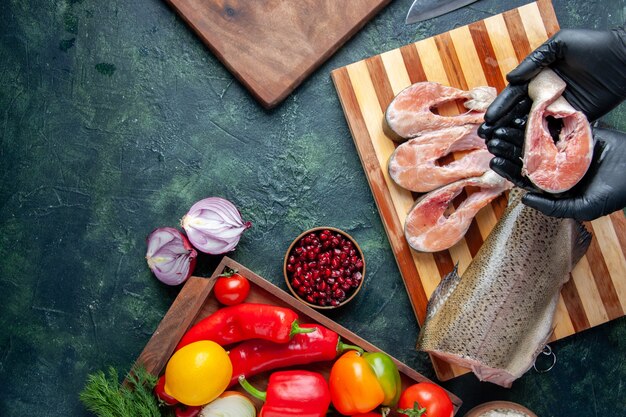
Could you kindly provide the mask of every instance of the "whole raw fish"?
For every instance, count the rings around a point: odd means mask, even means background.
[[[467,91],[433,82],[418,82],[401,91],[392,101],[386,109],[384,128],[390,138],[400,142],[419,135],[425,132],[468,124],[479,124],[483,122],[484,113],[496,96],[496,89],[488,86],[483,86]],[[463,114],[452,116],[439,115],[433,112],[437,107],[450,102],[461,102],[468,111]]]
[[[489,170],[489,161],[494,157],[486,148],[485,141],[477,135],[477,125],[463,125],[425,133],[398,146],[390,157],[388,164],[388,172],[393,181],[402,187],[411,191],[420,192],[427,192],[464,178],[477,177]],[[448,164],[439,165],[438,161],[443,157],[458,151],[467,151],[457,159]]]
[[[479,379],[508,387],[531,367],[552,333],[552,323],[561,288],[569,279],[569,273],[587,250],[592,236],[581,223],[574,220],[549,217],[521,203],[522,192],[514,188],[510,193],[510,203],[505,212],[461,278],[455,269],[444,278],[432,295],[427,308],[427,316],[419,334],[418,348],[448,361],[471,369]]]

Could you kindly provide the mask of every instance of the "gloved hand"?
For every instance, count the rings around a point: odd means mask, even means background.
[[[513,70],[506,76],[510,84],[501,92],[488,109],[485,115],[485,121],[488,126],[506,125],[499,120],[506,116],[527,94],[528,82],[544,68],[549,66],[568,84],[563,95],[571,105],[585,114],[589,121],[593,121],[610,111],[626,98],[626,33],[623,27],[609,31],[599,31],[578,29],[564,30],[560,31],[530,54]]]
[[[523,203],[540,211],[549,216],[573,218],[585,221],[595,219],[626,207],[626,181],[624,177],[626,166],[626,134],[614,130],[595,128],[593,132],[596,143],[593,158],[588,171],[581,181],[573,188],[562,195],[556,196],[547,193],[535,192],[529,192],[522,199]],[[494,132],[494,139],[488,142],[488,146],[492,152],[497,151],[500,156],[495,157],[491,162],[492,169],[517,185],[530,190],[535,189],[528,179],[521,176],[521,160],[519,164],[513,161],[522,153],[516,149],[518,141],[515,129],[509,127],[507,137],[499,145],[491,142],[497,141],[498,131]]]

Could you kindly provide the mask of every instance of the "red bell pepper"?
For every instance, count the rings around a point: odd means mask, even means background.
[[[211,340],[223,346],[244,340],[258,338],[272,341],[278,343],[286,343],[296,334],[315,331],[312,329],[301,329],[298,323],[298,315],[290,309],[273,305],[246,303],[222,308],[198,322],[187,331],[176,348],[177,350],[191,343],[202,340]]]
[[[270,341],[255,339],[243,342],[229,350],[229,355],[233,368],[233,372],[229,387],[237,383],[240,375],[250,377],[266,371],[288,366],[309,364],[315,362],[333,360],[345,351],[351,349],[363,352],[360,347],[342,343],[337,333],[319,324],[302,324],[301,329],[314,329],[314,332],[297,334],[288,343],[278,344]]]
[[[271,373],[266,393],[255,389],[242,375],[239,379],[241,386],[251,395],[265,402],[258,417],[325,417],[330,404],[330,394],[328,385],[322,374],[301,370],[292,370]]]
[[[176,408],[175,413],[175,417],[195,417],[199,415],[202,409],[202,406],[182,406],[180,405]]]
[[[154,388],[154,392],[156,396],[160,401],[166,405],[171,406],[178,404],[180,402],[176,398],[166,393],[164,388],[165,384],[165,375],[162,375],[157,381],[157,383]]]

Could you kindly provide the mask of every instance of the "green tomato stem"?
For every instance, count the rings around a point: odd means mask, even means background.
[[[420,417],[426,412],[426,408],[420,408],[420,407],[417,401],[415,401],[412,409],[398,409],[397,411],[398,413],[403,414],[409,417]]]
[[[220,277],[230,277],[235,274],[238,273],[238,270],[229,267],[225,267],[224,272],[221,274],[217,276]]]

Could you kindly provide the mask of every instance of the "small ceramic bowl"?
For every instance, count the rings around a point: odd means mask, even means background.
[[[500,415],[508,417],[537,417],[536,414],[519,404],[507,401],[491,401],[477,406],[471,409],[464,417],[488,417],[499,411]]]
[[[365,262],[361,248],[349,234],[339,229],[331,227],[316,227],[301,233],[291,244],[285,254],[283,269],[284,276],[288,289],[298,300],[315,309],[332,309],[345,305],[355,297],[362,287],[365,275]]]

